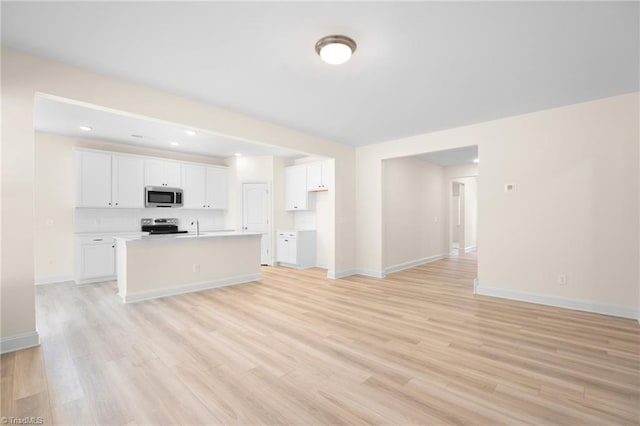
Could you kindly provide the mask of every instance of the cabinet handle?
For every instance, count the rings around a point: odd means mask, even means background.
[[[112,245],[112,248],[115,248],[115,245]]]
[[[118,204],[116,201],[115,205],[117,206]]]
[[[289,241],[285,239],[284,241],[287,242]]]
[[[113,204],[110,202],[107,204],[110,206]]]
[[[296,209],[299,207],[295,206],[293,207]]]
[[[103,241],[103,239],[101,238],[96,238],[98,239],[93,239],[93,241]]]

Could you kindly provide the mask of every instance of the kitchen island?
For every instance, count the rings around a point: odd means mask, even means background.
[[[116,246],[118,293],[124,303],[128,303],[259,280],[261,276],[260,254],[261,250],[261,233],[238,232],[212,232],[199,234],[151,235],[116,238]]]

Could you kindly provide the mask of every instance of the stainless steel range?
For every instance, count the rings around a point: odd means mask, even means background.
[[[188,231],[178,229],[178,218],[142,218],[141,221],[141,228],[142,232],[148,232],[152,235],[167,234],[179,234],[188,233]]]

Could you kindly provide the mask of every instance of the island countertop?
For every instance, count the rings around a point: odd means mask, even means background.
[[[253,237],[260,237],[264,234],[257,232],[221,231],[202,231],[199,235],[191,232],[183,234],[140,235],[135,235],[117,236],[115,240],[121,240],[127,245],[133,245],[153,243],[164,243],[176,241],[183,241],[204,240],[224,238]]]

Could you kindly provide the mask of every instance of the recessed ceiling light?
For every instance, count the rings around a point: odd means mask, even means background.
[[[91,127],[87,126],[79,126],[79,129],[85,131],[91,131],[92,129]]]
[[[237,157],[242,156],[242,153],[235,153],[234,155]]]
[[[321,38],[316,44],[314,48],[324,62],[333,65],[337,65],[342,64],[348,61],[356,49],[356,44],[354,40],[348,37],[341,35],[332,35]]]
[[[177,142],[171,142],[169,143],[173,146],[179,146],[179,143]]]
[[[196,134],[196,132],[192,130],[186,130],[185,133],[190,136],[195,136]]]
[[[479,159],[477,158],[476,158],[472,161],[475,163],[479,163]]]

